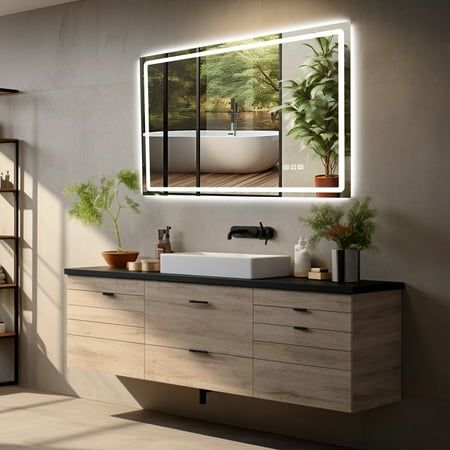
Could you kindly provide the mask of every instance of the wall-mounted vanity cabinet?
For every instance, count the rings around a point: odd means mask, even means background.
[[[356,285],[344,285],[287,278],[264,280],[215,279],[157,274],[132,273],[93,268],[89,269],[65,269],[68,276],[68,366],[160,382],[346,412],[355,412],[399,401],[401,397],[401,307],[402,283],[366,282]]]

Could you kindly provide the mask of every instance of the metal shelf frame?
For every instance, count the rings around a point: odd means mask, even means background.
[[[8,188],[0,188],[0,196],[11,195],[14,197],[14,234],[0,236],[0,242],[10,242],[14,250],[14,270],[12,283],[4,284],[0,285],[0,303],[5,291],[13,290],[13,305],[14,309],[13,326],[13,330],[0,335],[0,340],[9,339],[13,340],[14,350],[14,366],[13,371],[14,375],[12,380],[4,380],[0,381],[0,386],[15,385],[19,383],[19,337],[20,331],[19,327],[20,303],[20,273],[19,269],[20,265],[20,229],[19,225],[20,215],[20,188],[21,184],[19,166],[20,168],[20,144],[18,139],[8,138],[1,138],[0,144],[4,144],[14,145],[14,187]],[[20,92],[12,89],[0,89],[0,95],[13,94]],[[2,349],[0,349],[0,362],[2,357]],[[1,145],[0,146],[0,153],[2,150]]]

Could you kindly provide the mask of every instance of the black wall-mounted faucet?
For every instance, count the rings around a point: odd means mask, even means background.
[[[273,238],[275,230],[271,227],[264,227],[261,221],[259,226],[232,226],[228,234],[228,239],[237,238],[241,238],[256,239],[265,240],[266,246],[268,240]]]

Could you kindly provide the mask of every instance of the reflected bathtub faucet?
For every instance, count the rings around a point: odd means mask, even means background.
[[[238,108],[237,102],[235,98],[231,98],[230,105],[230,110],[228,113],[230,117],[230,133],[228,134],[232,134],[236,137],[237,129],[237,123],[240,112]]]

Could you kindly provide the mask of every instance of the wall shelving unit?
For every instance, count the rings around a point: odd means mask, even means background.
[[[7,380],[0,380],[0,386],[18,384],[19,356],[19,316],[20,312],[19,307],[20,286],[19,273],[20,256],[19,215],[19,193],[20,189],[19,170],[20,157],[19,150],[19,140],[12,138],[0,138],[0,153],[4,144],[9,144],[14,146],[14,163],[13,176],[14,186],[0,187],[0,196],[13,196],[14,233],[10,235],[0,235],[0,242],[8,242],[12,244],[14,263],[14,267],[10,282],[4,284],[0,284],[0,302],[4,301],[5,293],[13,290],[13,330],[7,330],[7,332],[0,335],[0,342],[7,339],[13,341],[14,349],[13,354],[14,358],[13,365],[13,379]],[[13,89],[6,89],[0,88],[0,96],[7,95],[16,94],[20,91]],[[0,363],[1,365],[4,351],[3,346],[0,346]]]

